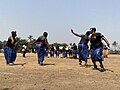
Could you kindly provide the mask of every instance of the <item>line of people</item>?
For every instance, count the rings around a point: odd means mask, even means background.
[[[53,44],[49,46],[51,48],[48,49],[48,46],[45,50],[45,56],[50,57],[48,56],[52,57],[56,57],[55,56],[59,58],[60,56],[60,54],[62,54],[61,58],[65,58],[68,57],[69,54],[69,57],[74,57],[72,58],[77,59],[78,51],[78,50],[77,46],[74,42],[72,46],[72,43],[69,43],[71,44],[67,47],[63,46],[64,47],[59,47],[59,45],[54,46]],[[48,55],[49,54],[51,55]]]
[[[103,50],[103,45],[102,40],[104,40],[109,48],[110,46],[110,45],[107,39],[100,33],[96,33],[96,28],[89,28],[91,29],[84,34],[79,34],[75,33],[71,28],[71,32],[75,35],[79,37],[80,37],[80,42],[78,44],[79,61],[79,64],[82,65],[82,61],[85,61],[85,66],[87,66],[87,62],[89,54],[90,51],[90,55],[94,66],[94,69],[98,69],[96,64],[97,60],[100,64],[101,70],[104,70],[104,67],[102,62],[103,60],[102,52]],[[36,49],[38,57],[38,64],[43,65],[44,57],[48,55],[49,51],[50,48],[50,55],[52,58],[54,55],[54,47],[53,45],[50,47],[47,39],[48,33],[46,32],[44,32],[42,36],[38,37],[38,39],[32,44],[35,44]],[[14,62],[16,58],[16,54],[15,45],[16,41],[15,37],[17,36],[16,31],[12,31],[11,34],[12,36],[9,37],[6,44],[3,46],[5,59],[6,59],[6,64],[14,63]],[[76,59],[77,52],[76,54],[77,50],[77,45],[71,53],[71,51],[70,46],[68,50],[69,50],[69,55],[73,55]],[[64,47],[63,46],[62,52],[62,56],[63,58],[67,56],[67,53]],[[56,52],[55,50],[56,56],[57,57],[59,57],[59,46],[56,46]],[[90,41],[90,47],[89,49],[88,43]]]

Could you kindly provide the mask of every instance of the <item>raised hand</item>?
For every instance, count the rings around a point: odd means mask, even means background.
[[[72,34],[73,33],[73,29],[71,29]]]

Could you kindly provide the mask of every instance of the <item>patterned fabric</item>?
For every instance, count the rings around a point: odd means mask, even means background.
[[[7,64],[12,63],[15,61],[16,57],[17,53],[16,55],[16,51],[14,47],[12,48],[9,47],[5,45],[3,46],[4,54],[6,61]]]

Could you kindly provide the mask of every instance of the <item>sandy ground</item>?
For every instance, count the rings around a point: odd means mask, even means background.
[[[10,65],[12,66],[6,65],[5,60],[3,54],[0,54],[0,90],[120,90],[120,55],[109,55],[109,58],[106,58],[104,62],[104,66],[105,66],[106,70],[105,72],[101,72],[98,70],[93,70],[92,71],[93,67],[90,59],[88,63],[89,65],[90,66],[86,68],[86,67],[81,66],[78,64],[78,60],[74,59],[68,59],[70,58],[65,59],[59,58],[45,58],[44,66],[41,66],[37,64],[37,58],[36,54],[29,54],[25,55],[28,57],[24,58],[23,59],[22,54],[18,54],[18,56],[16,60],[15,65]],[[96,64],[99,66],[99,63]]]

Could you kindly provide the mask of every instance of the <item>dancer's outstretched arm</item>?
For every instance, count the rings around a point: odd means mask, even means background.
[[[78,34],[73,31],[73,29],[71,29],[71,31],[74,35],[80,37],[84,35],[82,34]]]

